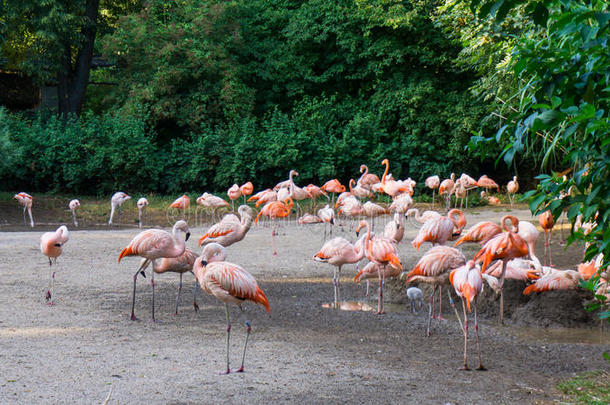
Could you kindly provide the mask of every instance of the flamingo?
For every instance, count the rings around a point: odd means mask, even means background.
[[[456,186],[458,182],[459,182],[465,190],[466,195],[465,200],[466,198],[466,210],[468,207],[468,195],[470,190],[474,188],[478,187],[478,182],[473,178],[470,176],[464,173],[462,173],[462,174],[458,180],[456,182]]]
[[[328,199],[328,194],[321,189],[320,187],[316,186],[313,184],[308,184],[304,189],[308,192],[311,197],[311,208],[313,211],[314,204],[316,199],[317,199],[323,195]]]
[[[338,303],[340,300],[340,282],[341,270],[343,265],[356,263],[364,257],[364,251],[363,247],[364,241],[364,237],[354,244],[350,243],[349,241],[341,237],[336,237],[326,242],[319,251],[313,256],[313,260],[330,264],[334,266],[333,276],[334,296],[334,307],[339,308]]]
[[[320,218],[318,216],[307,213],[302,216],[298,218],[297,222],[301,225],[308,224],[323,223],[324,221]]]
[[[361,229],[365,227],[367,228],[367,233],[364,242],[364,253],[369,261],[382,265],[385,268],[388,264],[393,267],[399,270],[402,270],[402,265],[397,255],[397,250],[396,245],[386,238],[377,236],[371,238],[371,230],[367,221],[362,220],[356,230],[357,236]],[[384,309],[383,294],[384,279],[385,269],[378,274],[379,280],[378,309],[376,313],[381,314],[385,313]]]
[[[425,181],[425,186],[431,189],[432,189],[433,193],[432,200],[432,208],[434,208],[434,201],[435,191],[440,185],[440,180],[439,176],[435,175],[433,176],[429,176]]]
[[[541,269],[542,266],[539,260],[535,254],[535,246],[537,242],[539,235],[540,234],[535,225],[528,221],[519,221],[518,234],[527,244],[530,258],[534,263],[537,269]]]
[[[479,243],[481,246],[498,234],[502,233],[502,227],[492,222],[484,221],[476,224],[471,228],[467,232],[467,233],[457,240],[454,246],[456,247],[462,244],[462,243],[473,242]]]
[[[168,272],[180,273],[180,280],[176,299],[175,314],[176,316],[178,313],[178,309],[183,281],[183,274],[192,270],[196,259],[197,259],[198,255],[190,249],[186,248],[183,254],[179,256],[171,258],[161,258],[159,264],[153,267],[153,271],[158,274]],[[149,259],[142,259],[141,264],[141,270],[143,273],[151,262]],[[196,288],[193,295],[193,304],[195,311],[200,310],[196,301]]]
[[[311,196],[306,190],[302,188],[297,186],[294,182],[293,177],[299,175],[296,170],[291,170],[289,173],[290,187],[289,185],[290,197],[296,202],[297,210],[297,215],[299,215],[301,210],[298,201],[300,201],[311,198]]]
[[[350,179],[349,185],[350,193],[355,196],[359,198],[372,198],[373,194],[367,189],[363,186],[359,184],[357,184],[356,183],[354,179]],[[356,186],[354,188],[353,185],[356,184]]]
[[[139,228],[142,228],[143,218],[144,215],[149,204],[147,199],[143,197],[141,197],[137,202],[138,211],[139,217]]]
[[[486,175],[482,175],[476,183],[479,187],[485,188],[488,193],[490,189],[494,189],[494,187],[498,193],[499,191],[499,185],[493,180]]]
[[[244,199],[244,205],[246,202],[246,197],[252,194],[253,190],[253,184],[249,181],[240,186],[240,192]]]
[[[457,203],[458,199],[461,199],[460,204],[460,208],[462,208],[464,204],[464,200],[466,199],[467,195],[467,190],[463,185],[459,178],[455,183],[454,189],[455,201],[455,205],[457,209]]]
[[[392,203],[389,208],[390,211],[397,213],[405,214],[411,208],[413,204],[413,200],[409,194],[405,193],[398,196]]]
[[[68,206],[71,212],[72,212],[73,220],[75,227],[78,227],[78,223],[76,214],[76,210],[80,207],[80,202],[78,199],[74,199],[70,201]]]
[[[234,184],[228,189],[227,194],[228,196],[231,201],[232,206],[232,210],[235,211],[234,204],[235,206],[235,200],[240,198],[242,196],[240,187],[236,184]]]
[[[270,189],[266,189],[249,198],[247,202],[256,201],[256,207],[278,200],[278,193]]]
[[[234,303],[242,310],[243,301],[250,301],[265,307],[266,311],[270,312],[269,302],[265,294],[260,288],[255,278],[239,265],[225,261],[224,246],[213,243],[205,247],[201,257],[197,259],[193,268],[193,272],[200,286],[205,292],[214,296],[225,304],[227,339],[226,351],[227,365],[224,374],[229,374],[231,371],[229,365],[229,345],[231,325],[229,311],[229,304]],[[245,320],[246,336],[241,367],[234,372],[244,372],[244,363],[248,339],[251,331],[251,321]]]
[[[501,202],[499,198],[495,196],[488,196],[486,192],[487,191],[481,191],[480,195],[482,199],[485,199],[490,205],[497,206],[501,205]]]
[[[332,193],[332,196],[331,203],[334,207],[335,194],[337,193],[341,193],[346,191],[345,186],[343,186],[337,179],[334,179],[327,181],[321,188],[323,191]]]
[[[387,209],[378,204],[374,203],[370,201],[368,201],[362,205],[362,210],[365,216],[372,218],[383,215],[390,214],[390,210]]]
[[[474,303],[474,314],[475,324],[474,324],[479,363],[477,370],[485,370],[482,364],[478,332],[478,328],[476,300],[482,289],[482,276],[480,270],[475,264],[472,259],[464,265],[452,271],[449,277],[450,281],[458,295],[462,300],[464,316],[464,363],[463,370],[469,370],[467,363],[468,322],[466,307],[468,307],[468,312],[471,312],[471,303]]]
[[[439,292],[439,312],[438,319],[442,319],[442,285],[448,283],[448,278],[451,270],[458,268],[466,263],[466,259],[462,252],[454,248],[446,246],[435,246],[425,253],[415,266],[406,276],[407,283],[414,281],[419,281],[433,285],[433,290],[430,299],[429,317],[426,335],[430,336],[430,322],[433,317],[434,307],[434,297],[437,287],[440,287]]]
[[[254,223],[256,224],[261,216],[262,215],[268,217],[275,222],[272,230],[272,251],[274,256],[277,255],[275,244],[276,226],[275,220],[278,218],[284,218],[290,215],[292,209],[294,204],[292,199],[289,197],[282,202],[280,201],[273,201],[266,204],[256,217]]]
[[[209,193],[204,192],[201,196],[197,198],[196,202],[201,205],[212,209],[212,221],[214,221],[216,209],[229,206],[228,202],[221,198]]]
[[[34,222],[31,209],[32,207],[33,197],[27,193],[23,192],[19,192],[21,193],[15,194],[13,198],[17,200],[23,207],[24,227],[26,224],[26,218],[25,213],[27,209],[30,219],[30,223],[31,227],[34,227]]]
[[[505,232],[497,235],[488,241],[477,253],[474,258],[475,262],[482,262],[482,269],[483,273],[491,262],[498,259],[502,260],[502,269],[500,277],[500,311],[499,322],[503,325],[503,312],[504,306],[503,287],[505,276],[507,262],[515,258],[527,256],[529,251],[527,243],[522,237],[518,235],[519,227],[519,220],[515,217],[511,215],[506,215],[501,219],[501,224]],[[512,223],[512,229],[509,229],[506,224],[507,220]]]
[[[372,279],[377,279],[381,276],[382,280],[385,280],[387,278],[394,278],[400,275],[400,270],[392,266],[382,266],[379,264],[374,262],[370,262],[361,270],[360,270],[354,278],[354,281],[359,284],[361,280],[366,280],[366,295],[368,298],[369,292],[369,281]]]
[[[397,212],[394,216],[393,220],[388,222],[385,226],[383,236],[391,240],[397,244],[403,239],[404,235],[405,228],[401,221],[402,215]]]
[[[542,213],[538,216],[539,224],[543,228],[545,235],[545,241],[544,264],[546,264],[547,252],[548,250],[549,266],[552,266],[552,258],[550,245],[551,245],[552,230],[554,226],[555,222],[552,213],[548,210]]]
[[[411,310],[412,313],[416,313],[416,308],[415,310],[416,303],[417,303],[420,310],[423,305],[423,295],[422,290],[416,287],[411,287],[406,290],[406,294],[410,302]]]
[[[513,207],[514,196],[519,190],[519,184],[517,178],[517,176],[514,176],[512,180],[508,182],[507,187],[507,191],[511,206],[511,210]]]
[[[449,211],[450,201],[455,185],[455,174],[451,172],[450,178],[442,181],[439,186],[439,190],[438,195],[445,195],[446,205],[446,210]]]
[[[153,271],[151,276],[152,298],[152,320],[155,321],[154,309],[155,309],[154,303],[155,291],[154,276],[156,265],[156,259],[165,258],[174,258],[183,254],[185,250],[185,242],[190,236],[190,232],[186,222],[183,220],[179,220],[174,225],[171,234],[163,230],[155,229],[146,230],[141,232],[133,238],[131,242],[121,252],[118,258],[119,264],[123,257],[130,256],[139,256],[147,259],[140,266],[133,277],[133,291],[131,315],[131,321],[136,320],[134,312],[136,287],[137,277],[140,272],[145,276],[143,269],[151,260],[153,265]],[[178,231],[183,231],[186,235],[184,240],[178,237]]]
[[[513,279],[527,282],[533,280],[540,278],[540,274],[534,262],[520,258],[515,258],[515,259],[508,261],[506,265],[505,275],[505,279]],[[485,273],[498,279],[501,277],[502,265],[502,261],[496,261],[487,268]]]
[[[57,259],[62,253],[63,246],[69,239],[69,233],[68,229],[65,225],[61,225],[55,232],[47,232],[42,235],[40,239],[40,248],[42,253],[48,257],[49,261],[49,286],[46,295],[46,299],[49,305],[54,305],[53,297],[54,295],[54,287],[55,271],[53,271],[53,263],[57,268]]]
[[[455,237],[459,236],[466,223],[465,215],[459,209],[453,209],[448,212],[447,216],[429,220],[421,227],[417,236],[412,242],[412,246],[419,250],[420,245],[426,242],[430,242],[434,245],[438,244],[443,245],[446,241]]]
[[[554,290],[565,290],[576,289],[584,279],[578,271],[570,270],[555,270],[541,277],[533,283],[524,289],[523,294],[528,295],[534,292],[542,292]]]
[[[335,213],[333,209],[328,205],[330,204],[326,204],[324,208],[318,210],[318,217],[325,223],[324,232],[324,241],[326,238],[326,223],[330,224],[330,234],[332,237],[332,232],[334,223]]]
[[[357,182],[358,185],[366,189],[370,190],[373,185],[381,182],[378,176],[374,174],[370,174],[367,166],[363,164],[360,167],[360,171],[361,175]]]
[[[387,175],[389,168],[389,163],[388,159],[384,159],[381,164],[385,166],[384,174],[381,181],[383,193],[384,192],[392,197],[394,197],[400,194],[408,191],[408,187],[399,182],[394,180],[390,180]]]
[[[412,208],[407,210],[405,214],[406,217],[413,216],[416,221],[423,224],[429,220],[439,218],[443,215],[435,211],[425,211],[421,213],[418,208]]]
[[[227,247],[244,239],[251,226],[253,220],[252,215],[253,213],[251,208],[246,205],[241,205],[238,210],[241,220],[231,213],[227,215],[218,223],[209,228],[207,232],[200,239],[198,243],[199,246],[205,245],[211,243],[218,243],[223,246]]]
[[[169,208],[173,208],[180,209],[183,211],[183,219],[186,218],[186,209],[187,211],[190,205],[190,198],[185,194],[180,197],[170,204]]]
[[[114,212],[118,206],[119,224],[120,222],[120,218],[122,210],[122,204],[131,198],[129,195],[121,191],[117,191],[111,198],[111,209],[110,216],[108,224],[111,225],[113,224],[113,220]]]

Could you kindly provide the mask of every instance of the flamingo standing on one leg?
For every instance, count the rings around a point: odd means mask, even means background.
[[[121,191],[114,193],[111,199],[111,209],[110,216],[108,224],[111,225],[113,224],[114,211],[118,208],[119,214],[119,224],[120,222],[120,218],[122,210],[122,204],[131,198],[129,195]]]
[[[318,210],[318,217],[325,223],[324,228],[324,240],[326,240],[326,232],[327,234],[326,228],[328,223],[330,227],[330,236],[332,236],[332,232],[335,221],[335,214],[334,209],[329,206],[329,204],[326,204],[325,207]]]
[[[136,320],[134,313],[135,302],[136,284],[138,273],[143,272],[143,268],[152,260],[153,270],[151,274],[152,300],[152,320],[155,321],[154,306],[155,289],[154,276],[156,265],[156,259],[165,258],[174,258],[183,254],[185,250],[185,243],[190,236],[190,232],[186,222],[184,220],[180,220],[175,223],[171,234],[163,230],[156,229],[152,229],[141,232],[132,239],[128,246],[121,251],[118,260],[119,264],[123,257],[130,256],[139,256],[147,259],[137,270],[133,277],[133,291],[131,315],[131,320]],[[183,231],[186,235],[184,240],[178,237],[178,231]]]
[[[512,180],[508,182],[507,187],[507,192],[510,202],[511,206],[511,210],[513,208],[514,196],[519,190],[519,184],[517,178],[517,176],[514,176]]]
[[[252,194],[253,190],[253,184],[249,181],[241,186],[240,187],[240,192],[243,197],[243,203],[246,204],[246,197]]]
[[[349,241],[341,237],[337,237],[326,242],[319,251],[313,256],[313,260],[330,264],[335,266],[333,275],[334,297],[334,308],[339,308],[338,303],[340,300],[340,283],[341,269],[343,265],[356,263],[364,257],[364,251],[363,247],[364,239],[362,238],[355,244],[350,243]]]
[[[434,208],[434,203],[435,191],[440,185],[440,180],[439,176],[435,175],[427,178],[426,177],[425,183],[426,187],[430,188],[433,192],[432,201],[432,208]]]
[[[388,264],[398,270],[402,270],[402,265],[398,257],[396,245],[386,238],[378,236],[371,237],[371,230],[367,221],[362,220],[356,230],[357,236],[361,229],[365,227],[367,228],[367,233],[364,242],[364,252],[368,260],[384,267],[385,268]],[[384,302],[383,289],[385,280],[384,277],[385,271],[380,271],[379,276],[378,312],[376,313],[381,314],[385,313],[384,308]]]
[[[30,219],[30,223],[31,227],[34,227],[34,222],[31,209],[32,207],[33,197],[27,193],[21,192],[17,194],[12,197],[17,200],[23,207],[24,227],[26,224],[26,218],[25,213],[27,209]]]
[[[505,231],[489,240],[477,253],[474,258],[475,262],[482,262],[481,268],[483,273],[493,260],[502,260],[502,268],[499,285],[500,291],[500,306],[499,323],[503,325],[503,314],[504,306],[503,287],[505,276],[507,262],[515,258],[527,256],[529,251],[526,241],[518,234],[519,230],[519,220],[515,217],[511,215],[506,215],[501,219],[501,224]],[[512,224],[512,229],[509,229],[505,223],[510,220]]]
[[[49,287],[46,294],[46,299],[49,305],[54,305],[53,297],[54,295],[54,287],[55,271],[53,271],[53,262],[57,268],[57,257],[61,256],[63,245],[69,240],[69,234],[67,226],[62,225],[54,232],[47,232],[42,235],[40,239],[40,248],[42,253],[48,257],[50,269],[49,278]]]
[[[266,204],[256,217],[254,223],[256,224],[261,216],[262,215],[268,217],[275,222],[272,230],[272,246],[273,256],[277,255],[275,244],[275,236],[277,233],[275,220],[278,218],[284,218],[289,216],[292,210],[294,204],[292,199],[289,197],[282,202],[280,201],[274,201]]]
[[[338,179],[334,179],[327,181],[320,189],[323,191],[332,193],[331,206],[335,206],[335,194],[345,192],[346,190],[345,186],[340,183]]]
[[[548,265],[552,266],[551,244],[552,230],[554,226],[555,222],[552,214],[549,209],[538,216],[539,224],[543,229],[545,233],[545,242],[544,263],[546,266],[547,260],[546,261],[548,250]]]
[[[455,173],[451,173],[450,178],[444,180],[440,183],[439,188],[438,194],[445,196],[446,207],[446,211],[449,211],[451,196],[453,194],[455,185]]]
[[[76,210],[80,207],[80,203],[78,199],[74,199],[70,201],[68,206],[71,212],[72,212],[73,220],[75,227],[78,227],[78,223],[76,215]]]
[[[227,361],[226,369],[223,373],[228,375],[231,371],[229,365],[229,345],[231,325],[229,311],[229,304],[234,303],[242,310],[241,304],[247,300],[264,306],[266,310],[270,312],[269,302],[265,294],[259,287],[254,277],[239,265],[224,261],[213,261],[208,258],[216,256],[222,257],[227,255],[219,252],[225,251],[223,246],[213,243],[205,247],[201,258],[197,259],[193,268],[193,272],[202,289],[207,293],[213,295],[225,304],[225,308],[227,324],[227,343],[226,347]],[[247,344],[251,329],[250,321],[245,320],[246,336],[241,367],[235,372],[243,372]]]
[[[232,207],[232,211],[235,211],[235,200],[239,199],[242,196],[240,187],[236,184],[234,184],[228,189],[227,194],[228,196],[231,201]]]
[[[437,287],[447,283],[450,271],[459,267],[466,263],[466,259],[462,252],[454,248],[446,246],[435,246],[428,251],[418,262],[414,268],[407,274],[407,283],[414,281],[419,281],[433,285],[433,291],[430,297],[429,317],[426,335],[430,336],[430,322],[433,317],[434,307],[434,297]],[[439,312],[438,319],[442,319],[442,294],[439,294]]]
[[[185,194],[175,200],[169,207],[172,208],[181,209],[183,212],[183,219],[186,219],[186,212],[188,209],[190,205],[190,198]]]
[[[450,281],[458,295],[462,300],[464,315],[464,363],[463,370],[469,370],[467,363],[468,322],[466,307],[467,305],[469,313],[471,309],[471,303],[474,304],[474,316],[475,322],[474,324],[479,363],[477,370],[485,370],[482,364],[478,331],[476,300],[482,289],[482,276],[480,271],[472,259],[464,265],[452,271],[449,277]]]
[[[198,256],[195,252],[187,248],[182,255],[172,258],[161,258],[160,263],[153,268],[154,273],[158,274],[168,272],[180,273],[180,280],[176,299],[175,314],[176,316],[178,313],[178,309],[183,281],[183,274],[187,272],[192,271],[194,263]],[[147,259],[142,259],[141,264],[141,272],[145,271],[151,261]],[[195,311],[200,310],[196,301],[196,290],[195,288],[193,298],[193,304]]]
[[[138,198],[137,204],[138,210],[139,228],[142,228],[143,218],[144,215],[149,204],[147,199],[143,197],[139,199]]]

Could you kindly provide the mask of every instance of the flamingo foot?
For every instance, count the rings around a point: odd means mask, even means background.
[[[238,369],[232,370],[232,372],[237,373],[241,373],[245,372],[244,368],[242,367],[241,367]]]
[[[139,319],[132,313],[130,319],[132,320],[130,321],[135,321]]]
[[[277,252],[274,251],[273,254],[273,256],[277,256]]]
[[[378,311],[377,314],[380,315],[384,315],[385,313],[385,311]]]
[[[221,371],[217,373],[220,375],[227,375],[231,373],[231,370],[229,369],[225,370],[227,371]]]
[[[487,371],[487,369],[482,365],[478,365],[480,366],[476,368],[476,370],[481,371]]]
[[[47,290],[45,297],[46,301],[50,301],[51,299],[51,294],[49,290]]]
[[[53,306],[56,304],[52,301],[48,301],[50,302],[47,302],[47,306]]]
[[[459,369],[462,371],[471,371],[470,367],[469,369],[466,365],[461,368]]]

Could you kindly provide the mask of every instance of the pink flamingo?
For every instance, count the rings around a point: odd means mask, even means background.
[[[552,230],[555,223],[554,218],[549,209],[538,216],[539,223],[544,231],[545,235],[545,241],[544,264],[546,264],[547,252],[549,260],[548,259],[549,266],[552,266],[551,244]]]
[[[578,271],[570,270],[554,270],[549,273],[541,277],[533,283],[524,289],[523,294],[528,295],[534,292],[542,292],[554,290],[564,290],[577,289],[583,279],[582,275]]]
[[[302,188],[297,186],[294,182],[293,177],[299,175],[296,170],[291,170],[289,173],[290,187],[289,185],[290,197],[296,202],[297,210],[297,215],[300,215],[301,209],[298,203],[300,201],[311,198],[311,196],[308,191]]]
[[[385,226],[383,236],[397,244],[403,239],[404,235],[405,228],[401,221],[402,215],[395,212],[393,220],[388,222]]]
[[[323,223],[324,221],[320,218],[318,216],[307,213],[302,216],[298,218],[297,222],[301,225],[308,224]]]
[[[258,196],[258,197],[256,201],[256,207],[260,207],[258,206],[263,205],[270,203],[268,202],[278,201],[278,193],[272,190],[268,189]]]
[[[76,214],[76,210],[80,207],[80,202],[78,199],[74,199],[70,201],[68,206],[71,212],[72,212],[73,220],[75,227],[78,227],[78,223]]]
[[[438,195],[445,195],[446,206],[446,210],[449,211],[451,196],[453,194],[455,185],[455,174],[452,172],[450,178],[442,181],[439,186],[439,190]]]
[[[328,193],[332,193],[331,205],[334,206],[335,202],[335,194],[340,193],[342,193],[346,191],[345,186],[343,186],[337,179],[334,179],[327,181],[320,189]]]
[[[442,216],[439,212],[427,210],[420,213],[419,209],[415,208],[412,208],[407,210],[405,214],[406,217],[414,216],[414,219],[418,222],[422,224],[426,223],[428,220],[441,218]]]
[[[435,191],[440,185],[440,180],[439,176],[435,175],[427,178],[426,178],[425,182],[425,186],[431,189],[432,189],[433,193],[432,200],[432,208],[434,208],[434,201]]]
[[[227,194],[228,196],[231,201],[232,206],[232,210],[235,211],[234,204],[235,206],[235,200],[240,198],[242,196],[240,187],[236,184],[234,184],[228,189]]]
[[[354,179],[350,179],[349,185],[350,193],[355,196],[359,198],[372,198],[373,194],[367,189],[359,184],[357,184],[356,183]],[[356,184],[356,186],[354,188],[353,185]]]
[[[399,270],[402,270],[402,265],[397,255],[397,249],[395,244],[385,237],[376,236],[372,238],[371,235],[371,230],[367,221],[362,220],[356,230],[357,236],[361,229],[365,227],[367,228],[367,233],[364,242],[364,252],[368,260],[376,263],[385,267],[389,265]],[[379,273],[378,315],[385,313],[384,309],[383,294],[384,279],[383,275],[385,271]]]
[[[390,211],[397,213],[405,214],[413,205],[413,201],[410,195],[405,193],[397,197],[392,203],[389,208]]]
[[[283,201],[274,201],[267,203],[255,218],[254,224],[256,224],[261,216],[266,216],[270,218],[274,223],[272,231],[272,252],[274,256],[278,254],[277,253],[275,243],[275,235],[277,234],[276,227],[276,218],[284,218],[289,216],[292,210],[294,204],[292,199],[289,197]]]
[[[487,195],[486,191],[481,191],[480,195],[482,199],[485,199],[488,203],[488,204],[493,206],[497,206],[501,205],[501,202],[499,198],[495,196],[493,196]]]
[[[477,348],[479,359],[479,365],[476,370],[485,370],[482,364],[478,332],[478,324],[477,317],[476,300],[482,289],[482,276],[479,268],[475,265],[472,259],[464,265],[452,271],[449,277],[450,281],[458,295],[462,300],[464,315],[464,365],[463,370],[469,370],[467,363],[468,322],[466,307],[467,306],[470,313],[472,302],[474,305],[474,314],[475,324],[474,324]]]
[[[240,192],[244,199],[244,205],[246,202],[246,197],[252,194],[253,192],[253,184],[249,181],[240,186]]]
[[[42,235],[40,239],[40,248],[42,253],[48,257],[49,261],[49,287],[46,294],[46,300],[48,301],[48,305],[54,305],[53,297],[54,295],[54,287],[55,271],[53,271],[53,262],[57,268],[57,259],[62,253],[63,246],[69,239],[69,234],[67,226],[62,225],[54,232],[47,232]]]
[[[511,210],[513,208],[514,196],[519,190],[519,184],[517,178],[517,176],[514,176],[512,180],[508,182],[507,187],[507,192],[510,202],[511,206]]]
[[[434,245],[438,244],[443,245],[446,241],[455,237],[459,236],[466,223],[465,215],[459,209],[453,209],[448,212],[447,216],[429,220],[421,227],[419,233],[413,241],[412,244],[418,251],[422,243],[430,242]]]
[[[228,214],[218,223],[209,228],[207,232],[202,236],[198,242],[199,246],[205,245],[211,243],[218,243],[223,246],[227,247],[244,239],[252,224],[253,220],[252,216],[253,214],[252,209],[246,205],[241,205],[238,209],[241,220],[237,218],[234,214]]]
[[[137,202],[139,223],[138,227],[142,229],[143,217],[149,204],[147,199],[143,197],[139,199],[138,200]]]
[[[156,229],[152,229],[141,232],[133,238],[129,245],[122,250],[118,258],[119,264],[123,257],[130,256],[139,256],[147,259],[140,266],[133,277],[133,291],[131,315],[131,320],[136,320],[134,313],[137,275],[141,272],[144,277],[143,269],[151,260],[153,265],[153,271],[151,276],[152,298],[152,320],[155,321],[154,311],[155,307],[154,303],[155,291],[154,275],[156,267],[156,259],[165,258],[174,258],[183,254],[185,250],[185,242],[190,236],[189,228],[184,220],[180,220],[175,223],[171,234],[163,230]],[[183,231],[186,235],[184,240],[178,237],[178,231]]]
[[[330,204],[326,204],[324,208],[318,210],[318,217],[325,223],[324,232],[324,240],[326,240],[326,223],[328,223],[330,227],[330,234],[332,237],[332,232],[335,221],[335,213],[333,209],[328,205]]]
[[[385,166],[384,174],[383,174],[381,182],[383,191],[384,192],[392,197],[394,197],[400,194],[408,191],[408,187],[399,182],[393,180],[389,180],[389,176],[387,175],[389,168],[389,163],[388,159],[384,159],[381,164]]]
[[[190,198],[185,194],[180,197],[170,204],[169,208],[173,208],[180,209],[183,211],[183,219],[186,218],[186,209],[187,211],[190,205]]]
[[[430,336],[430,324],[434,311],[434,297],[437,287],[439,288],[439,314],[437,319],[442,319],[442,285],[448,283],[450,271],[459,267],[466,263],[466,259],[462,252],[454,248],[446,246],[435,246],[425,253],[415,266],[407,275],[407,283],[414,281],[419,281],[433,285],[433,290],[430,299],[429,316],[427,330],[427,336]]]
[[[360,165],[360,173],[362,173],[361,177],[358,179],[357,184],[362,187],[370,190],[373,185],[382,182],[377,175],[369,173],[369,168],[365,165]]]
[[[180,273],[180,280],[176,299],[175,314],[176,316],[178,313],[178,309],[183,282],[183,274],[192,271],[194,263],[198,256],[195,252],[187,248],[186,248],[183,254],[177,257],[169,258],[161,258],[159,264],[153,267],[153,271],[158,274],[168,272]],[[151,262],[149,259],[142,259],[141,264],[141,270],[143,273]],[[196,301],[196,288],[193,295],[193,304],[195,311],[200,310]]]
[[[110,216],[108,224],[111,225],[113,224],[113,218],[115,210],[118,208],[119,222],[120,224],[120,218],[122,210],[122,204],[131,198],[129,195],[121,191],[114,194],[111,198],[111,209]]]
[[[515,217],[511,215],[506,215],[501,219],[501,224],[505,231],[495,236],[486,243],[477,253],[474,258],[475,262],[482,262],[482,271],[484,272],[491,262],[498,259],[502,261],[502,269],[500,277],[500,311],[499,322],[503,325],[503,311],[504,307],[503,288],[507,262],[518,257],[523,257],[528,255],[528,246],[526,242],[522,237],[518,235],[519,227],[519,220]],[[506,224],[507,220],[512,223],[512,229],[509,229]]]
[[[540,273],[535,264],[531,261],[520,258],[515,258],[515,259],[508,261],[506,265],[505,275],[505,279],[513,279],[527,282],[533,280],[540,278]],[[502,265],[501,261],[494,262],[487,268],[485,273],[498,279],[501,277]]]
[[[234,303],[241,309],[244,301],[250,301],[264,306],[268,313],[270,312],[269,302],[265,294],[259,287],[254,277],[239,265],[224,261],[226,254],[223,246],[213,243],[205,247],[201,257],[197,259],[193,268],[193,272],[202,289],[207,293],[214,296],[225,304],[227,339],[226,352],[227,364],[225,374],[231,373],[229,365],[229,345],[231,325],[229,311],[229,304]],[[234,372],[243,372],[247,344],[251,329],[251,321],[245,320],[246,336],[241,367]]]
[[[490,189],[496,189],[497,193],[499,190],[499,185],[493,180],[486,175],[482,175],[476,183],[479,187],[485,188],[488,193]]]
[[[31,227],[34,227],[34,222],[31,209],[32,207],[33,197],[27,193],[23,192],[14,195],[13,199],[15,199],[23,206],[24,226],[26,225],[26,218],[25,213],[27,209],[30,219],[30,223]]]
[[[472,242],[478,243],[482,246],[493,237],[502,232],[502,227],[497,224],[488,221],[484,221],[476,224],[466,232],[466,234],[459,238],[456,242],[454,246],[457,247],[463,243]]]
[[[326,242],[319,251],[313,256],[313,260],[330,264],[335,266],[333,274],[334,298],[334,307],[338,309],[338,303],[340,300],[340,283],[341,269],[343,265],[356,263],[362,259],[364,255],[363,244],[365,239],[361,238],[355,245],[343,238],[337,237]]]
[[[212,221],[214,221],[216,209],[229,206],[228,202],[221,198],[209,193],[204,192],[201,196],[197,198],[196,202],[201,205],[205,207],[211,208],[212,212]]]

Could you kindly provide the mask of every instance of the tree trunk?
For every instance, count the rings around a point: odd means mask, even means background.
[[[74,66],[72,63],[72,55],[70,46],[66,46],[64,61],[60,69],[57,73],[58,109],[59,114],[65,117],[70,113],[79,115],[81,112],[87,85],[88,84],[97,26],[97,22],[100,0],[87,0],[85,13],[86,21],[81,31],[84,38],[83,43],[79,49]]]

